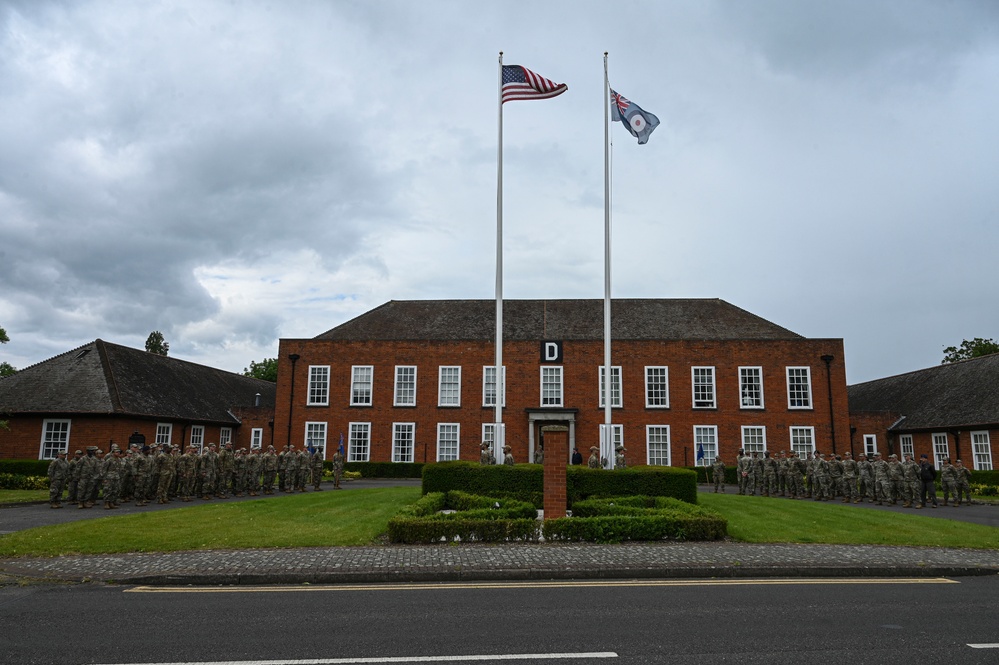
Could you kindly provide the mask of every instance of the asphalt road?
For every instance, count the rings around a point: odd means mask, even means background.
[[[165,588],[78,586],[8,587],[0,590],[0,663],[45,664],[247,663],[464,662],[669,663],[787,663],[970,664],[999,662],[999,611],[994,600],[999,592],[999,578],[981,577],[950,580],[675,580],[345,587]]]

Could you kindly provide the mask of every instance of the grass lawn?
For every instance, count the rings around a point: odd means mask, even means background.
[[[977,524],[869,509],[837,503],[706,493],[697,495],[700,505],[716,510],[728,520],[728,534],[735,540],[756,543],[813,543],[956,547],[994,549],[999,548],[999,529]]]
[[[229,504],[213,503],[162,511],[82,520],[75,522],[26,530],[0,536],[0,556],[40,555],[47,556],[75,553],[102,553],[325,546],[369,545],[386,531],[388,520],[403,506],[414,502],[421,496],[419,487],[388,487],[334,492],[311,493]]]
[[[0,504],[11,503],[47,502],[49,497],[48,489],[44,490],[0,490]]]

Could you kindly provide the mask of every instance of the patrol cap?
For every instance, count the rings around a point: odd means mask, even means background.
[[[897,459],[897,454],[894,454],[894,453],[889,456],[890,459]]]
[[[597,451],[600,449],[596,446],[591,446],[590,449],[592,451]]]
[[[75,454],[83,454],[83,451],[78,449],[75,452]]]

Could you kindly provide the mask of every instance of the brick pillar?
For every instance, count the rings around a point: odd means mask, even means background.
[[[569,431],[568,427],[559,425],[550,425],[542,428],[544,440],[544,458],[543,473],[544,477],[543,494],[544,519],[552,519],[566,516],[567,506],[567,495],[566,472],[568,456],[568,445]]]

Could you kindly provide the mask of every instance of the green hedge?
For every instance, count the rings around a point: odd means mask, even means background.
[[[501,498],[472,495],[458,491],[429,493],[413,504],[402,509],[388,524],[388,537],[392,543],[437,543],[442,541],[481,542],[502,542],[510,540],[538,540],[538,525],[536,508],[531,503]],[[456,512],[442,514],[442,510],[452,510]]]
[[[424,463],[365,462],[349,462],[344,465],[345,471],[359,472],[363,478],[421,478]],[[332,472],[332,462],[328,461],[324,463],[326,469]]]
[[[0,473],[6,473],[27,476],[47,476],[49,464],[51,460],[0,460]]]
[[[49,488],[49,481],[47,475],[39,476],[36,475],[28,476],[20,474],[4,473],[0,472],[0,489],[5,490],[43,490]]]
[[[717,512],[670,497],[656,496],[630,496],[578,501],[573,505],[573,517],[546,520],[542,526],[542,533],[546,541],[590,541],[608,543],[632,540],[646,541],[673,540],[718,540],[727,536],[727,521]]]
[[[472,462],[447,462],[424,465],[422,488],[424,494],[457,490],[469,493],[527,501],[539,508],[543,508],[543,467],[537,464],[499,465],[482,465]],[[696,476],[692,471],[673,467],[645,466],[610,471],[570,465],[567,469],[567,500],[571,507],[576,501],[591,497],[637,495],[668,496],[692,503],[697,502]]]

